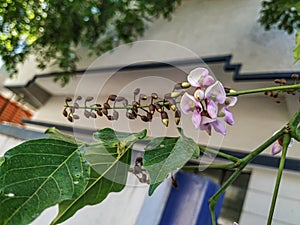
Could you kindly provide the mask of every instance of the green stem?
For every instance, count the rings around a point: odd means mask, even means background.
[[[205,146],[201,145],[199,145],[199,148],[201,152],[206,153],[204,152],[209,152],[216,155],[220,156],[229,160],[233,162],[238,162],[240,159],[236,157],[230,155],[222,152],[220,151],[214,150],[216,149],[209,148]]]
[[[208,168],[213,169],[230,169],[236,167],[236,164],[234,163],[230,163],[228,164],[212,164],[198,165],[194,165],[184,166],[183,169],[204,169]]]
[[[216,225],[216,221],[213,219],[215,218],[214,213],[214,209],[217,202],[217,200],[224,192],[236,179],[242,171],[248,164],[251,161],[259,154],[262,152],[274,142],[278,140],[285,132],[286,128],[285,127],[276,133],[265,142],[252,152],[250,153],[239,161],[241,163],[240,164],[237,169],[229,178],[220,188],[209,200],[210,204],[210,209],[212,221],[213,225]]]
[[[273,87],[261,88],[249,90],[239,91],[227,93],[227,96],[236,96],[248,94],[257,93],[261,92],[272,91],[287,90],[300,89],[300,84],[297,84],[293,85],[288,85]]]
[[[271,225],[275,208],[277,198],[280,184],[283,170],[284,168],[285,160],[289,143],[291,139],[290,134],[285,134],[284,137],[283,142],[283,146],[282,153],[278,170],[276,181],[275,185],[272,199],[271,206],[269,210],[269,214],[268,218],[267,225]]]

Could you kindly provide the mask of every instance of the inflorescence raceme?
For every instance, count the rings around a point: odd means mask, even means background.
[[[140,88],[135,89],[133,93],[133,99],[130,104],[128,99],[122,96],[118,96],[114,94],[108,96],[107,100],[103,104],[95,103],[89,104],[95,99],[91,96],[84,98],[82,96],[78,96],[74,100],[70,97],[66,97],[65,102],[65,106],[63,111],[63,115],[71,122],[80,118],[76,111],[79,109],[84,109],[84,116],[87,118],[94,118],[101,117],[105,116],[108,120],[118,120],[119,116],[119,112],[116,110],[125,109],[126,111],[126,117],[131,120],[140,118],[144,122],[151,122],[154,114],[159,112],[162,123],[167,127],[169,123],[169,116],[170,112],[173,112],[175,123],[178,125],[180,121],[181,113],[177,106],[178,100],[184,93],[183,89],[189,88],[191,85],[187,82],[183,82],[175,85],[175,86],[172,92],[168,93],[161,97],[156,93],[152,93],[150,96],[140,93]],[[82,106],[79,105],[83,102]]]

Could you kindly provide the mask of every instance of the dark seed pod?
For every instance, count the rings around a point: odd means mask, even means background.
[[[84,112],[84,116],[87,118],[91,117],[90,116],[90,112],[86,110]]]
[[[150,104],[149,107],[149,112],[152,114],[154,114],[156,108],[154,104]]]
[[[68,116],[68,113],[66,108],[64,108],[63,112],[63,116],[66,117]]]
[[[147,100],[147,96],[144,94],[140,94],[139,99],[142,100]]]
[[[111,115],[107,115],[107,119],[109,120],[113,120],[113,117]]]
[[[66,97],[65,100],[65,102],[71,102],[72,100],[72,98],[70,97]]]
[[[98,118],[97,117],[96,113],[92,112],[90,112],[90,117],[94,118]]]
[[[86,96],[85,102],[89,102],[93,100],[94,98],[92,96],[88,96],[87,98]]]
[[[142,121],[147,122],[149,122],[150,121],[148,117],[144,115],[141,115],[140,117]]]
[[[103,106],[105,109],[109,109],[110,107],[110,106],[106,101],[103,105]]]
[[[111,101],[115,101],[117,97],[117,95],[111,95],[107,98]]]
[[[164,111],[162,112],[161,113],[161,119],[164,125],[167,127],[169,123],[168,114]]]
[[[115,109],[113,112],[113,118],[114,120],[118,120],[119,116],[119,114]]]
[[[78,115],[74,114],[73,115],[73,119],[78,120],[76,119],[80,119],[80,117]]]
[[[67,118],[69,122],[73,122],[73,117],[69,115]]]
[[[132,110],[128,110],[126,113],[126,117],[130,119],[135,119],[136,118],[136,114],[135,113],[134,114]]]

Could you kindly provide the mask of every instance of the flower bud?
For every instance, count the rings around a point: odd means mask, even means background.
[[[152,93],[151,96],[152,99],[157,99],[158,98],[158,94],[156,93]]]
[[[131,110],[128,110],[126,113],[126,117],[130,119],[135,119],[136,118],[136,114]]]
[[[103,105],[103,106],[105,109],[109,109],[110,107],[109,103],[105,102]]]
[[[161,113],[161,119],[163,124],[167,127],[169,123],[168,114],[164,111],[162,112]]]
[[[140,88],[136,88],[134,91],[134,95],[136,96],[137,95],[140,93]]]
[[[108,99],[111,101],[115,101],[117,97],[117,95],[109,95]]]
[[[90,117],[95,118],[97,118],[97,116],[94,112],[90,112]]]
[[[79,101],[82,99],[82,96],[77,96],[76,100]]]
[[[114,120],[118,120],[119,116],[119,114],[115,109],[113,112],[113,118]]]
[[[147,96],[144,94],[140,94],[140,95],[139,99],[142,100],[147,100]]]
[[[171,110],[174,111],[176,110],[176,104],[175,100],[171,98],[172,99],[168,99],[169,105]]]
[[[292,74],[291,77],[293,80],[298,80],[299,79],[299,75],[297,74]]]
[[[149,107],[149,112],[152,114],[154,114],[156,108],[154,104],[150,104]]]
[[[103,112],[102,114],[101,110],[97,109],[99,110],[96,110],[96,114],[97,112],[98,116],[102,117],[100,116],[103,116]]]
[[[275,79],[274,82],[280,84],[281,82],[281,80],[279,79]]]
[[[107,115],[107,119],[110,120],[114,120],[112,116],[111,115]]]
[[[192,85],[188,82],[182,82],[181,85],[182,88],[188,88]]]
[[[148,117],[144,115],[141,115],[140,117],[142,121],[147,122],[149,122],[150,121]]]
[[[104,109],[103,107],[102,112],[106,117],[108,114],[108,110],[105,108]]]
[[[73,116],[73,119],[77,119],[76,120],[81,118],[77,115],[75,113]]]
[[[158,102],[155,106],[157,111],[160,112],[162,112],[162,107]]]
[[[147,112],[147,117],[149,120],[150,122],[152,119],[152,114],[149,112]]]
[[[286,79],[282,78],[281,80],[280,78],[280,83],[284,85],[285,83],[286,85]]]
[[[117,102],[119,102],[124,101],[125,97],[119,96],[114,100]]]
[[[171,98],[171,93],[166,93],[164,96],[165,99],[167,99]]]
[[[69,107],[71,113],[74,113],[75,112],[75,108],[72,106]]]
[[[74,109],[78,109],[79,107],[79,105],[76,101],[73,105]]]
[[[64,108],[63,112],[63,116],[66,117],[68,116],[68,113],[66,108]]]
[[[140,106],[140,105],[137,101],[133,101],[132,104],[133,107],[136,108]]]
[[[90,96],[88,96],[87,98],[86,96],[85,102],[89,102],[93,100],[94,98]]]
[[[73,122],[73,117],[69,115],[67,118],[69,122]]]
[[[66,97],[65,100],[65,102],[71,102],[72,100],[72,98],[70,97]]]
[[[179,97],[181,93],[179,92],[172,92],[171,94],[171,98],[175,98]]]
[[[176,125],[178,125],[180,121],[181,113],[179,110],[176,110],[175,113],[175,121]]]
[[[90,116],[90,112],[86,110],[84,112],[84,116],[87,118],[91,117]]]

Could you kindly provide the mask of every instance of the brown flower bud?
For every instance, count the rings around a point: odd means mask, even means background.
[[[79,107],[79,105],[76,101],[73,105],[74,109],[78,109]]]
[[[118,120],[119,116],[119,114],[115,109],[113,112],[113,118],[114,120]]]
[[[175,121],[176,125],[178,125],[180,121],[181,113],[179,110],[176,110],[175,113]]]
[[[90,112],[90,117],[94,118],[98,118],[97,117],[96,113],[92,112]]]
[[[72,106],[69,107],[71,113],[74,113],[75,112],[75,108]]]
[[[274,82],[280,84],[281,82],[281,80],[279,79],[275,79]]]
[[[150,122],[152,119],[152,114],[149,112],[147,112],[147,117],[149,120]]]
[[[108,110],[105,108],[103,108],[102,111],[103,114],[107,116],[108,114]]]
[[[110,107],[109,103],[105,102],[103,105],[103,106],[105,109],[109,109]]]
[[[73,122],[73,117],[69,115],[67,118],[69,122]]]
[[[84,116],[87,118],[91,117],[90,116],[90,112],[86,110],[84,112]]]
[[[77,96],[76,100],[80,101],[82,98],[82,96]]]
[[[124,106],[128,106],[128,100],[126,99],[125,98],[122,102]]]
[[[98,109],[97,111],[96,109],[96,111],[98,115],[98,116],[102,117],[100,116],[104,116],[103,115],[102,111]]]
[[[140,95],[139,99],[142,100],[147,100],[147,96],[144,94],[140,94]]]
[[[291,77],[293,80],[298,80],[299,79],[299,75],[297,74],[292,74]]]
[[[137,101],[133,101],[132,104],[133,107],[136,108],[140,106],[140,105]]]
[[[78,115],[74,114],[73,117],[73,119],[78,120],[76,119],[80,119],[80,117]]]
[[[158,94],[156,93],[152,93],[151,96],[152,99],[157,99],[158,98]]]
[[[282,78],[283,79],[280,79],[281,84],[284,84],[282,85],[286,84],[286,79]]]
[[[150,104],[149,107],[149,112],[152,114],[154,114],[156,108],[154,104]]]
[[[275,102],[278,103],[280,103],[281,102],[279,98],[275,98]]]
[[[94,98],[92,96],[88,96],[87,98],[86,96],[85,102],[89,102],[93,100]]]
[[[96,105],[96,110],[98,110],[102,109],[102,108],[101,104],[96,104],[95,107]]]
[[[150,121],[148,117],[144,115],[141,115],[140,117],[142,121],[147,122],[149,122]]]
[[[162,112],[162,107],[158,102],[155,106],[157,111],[160,112]]]
[[[117,95],[111,95],[107,98],[111,101],[115,101],[117,97]]]
[[[136,114],[131,110],[128,110],[126,113],[126,117],[130,119],[135,119],[136,118]]]
[[[66,117],[68,116],[68,113],[66,108],[64,108],[63,112],[63,116]]]
[[[161,119],[164,125],[167,127],[169,123],[168,114],[164,111],[162,112],[161,113]]]
[[[126,97],[118,96],[115,100],[116,102],[120,102],[124,100],[125,98]]]
[[[107,115],[107,119],[110,120],[114,120],[112,116],[111,115]]]
[[[72,100],[72,98],[70,97],[66,97],[65,100],[65,102],[71,102]]]
[[[134,91],[134,95],[136,96],[137,95],[140,93],[140,88],[136,88]]]
[[[169,105],[171,110],[175,111],[176,109],[176,104],[175,100],[171,98],[172,99],[168,99]]]

